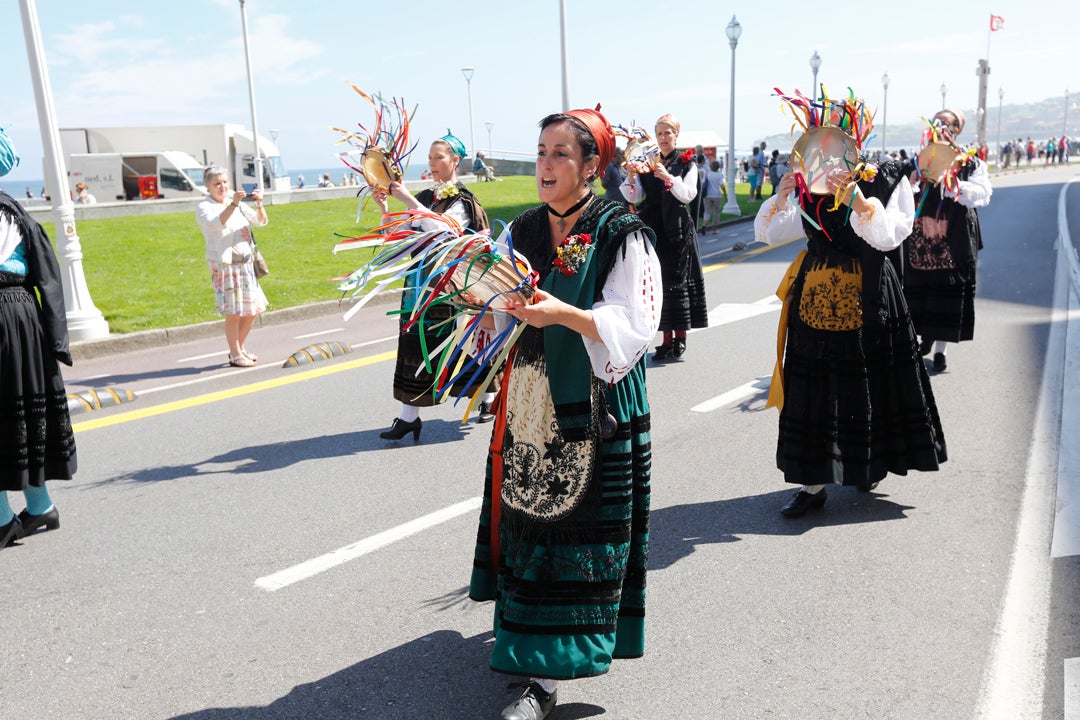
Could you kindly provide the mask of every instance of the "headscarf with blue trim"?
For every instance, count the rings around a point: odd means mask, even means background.
[[[464,143],[458,138],[452,134],[448,127],[447,134],[440,139],[441,141],[446,143],[451,149],[453,153],[462,159],[466,157],[467,153]]]
[[[19,165],[20,157],[12,143],[10,138],[6,133],[2,127],[0,127],[0,177],[7,175],[13,169]]]

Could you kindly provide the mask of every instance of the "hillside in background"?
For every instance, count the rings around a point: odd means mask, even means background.
[[[1027,104],[1004,104],[1000,111],[1000,141],[1003,145],[1009,139],[1022,138],[1026,141],[1029,137],[1037,143],[1061,136],[1067,119],[1069,136],[1075,140],[1080,134],[1080,98],[1069,100],[1068,118],[1065,114],[1065,98],[1063,96]],[[902,147],[910,149],[918,148],[921,133],[927,127],[921,122],[897,125],[889,123],[885,139],[890,150]],[[998,127],[999,107],[994,102],[988,109],[988,117],[986,125],[986,142],[992,149],[998,141]],[[974,142],[976,134],[975,109],[963,108],[966,118],[966,126],[959,140],[966,144]],[[793,141],[789,133],[766,136],[765,141],[768,148],[778,149],[784,152],[790,150]],[[882,117],[879,109],[875,130],[876,136],[870,143],[870,149],[880,148],[882,139]]]

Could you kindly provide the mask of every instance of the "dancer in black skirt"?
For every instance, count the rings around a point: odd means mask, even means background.
[[[983,244],[977,209],[988,205],[993,193],[986,164],[973,153],[963,153],[950,169],[954,176],[952,182],[922,182],[915,199],[918,215],[911,235],[904,244],[904,290],[915,328],[921,339],[920,352],[924,356],[933,351],[932,367],[936,374],[947,369],[947,344],[972,340],[974,332],[977,255]],[[937,113],[932,120],[955,139],[965,125],[962,111],[947,109]]]
[[[58,363],[71,364],[63,291],[59,265],[50,242],[41,226],[12,198],[0,190],[0,549],[43,526],[47,530],[59,528],[59,515],[44,484],[51,479],[71,479],[77,467],[74,439],[65,390]],[[0,128],[0,176],[6,175],[19,161],[8,137]],[[16,518],[8,500],[8,491],[23,491],[27,507]]]
[[[393,385],[395,398],[402,403],[399,415],[389,429],[379,434],[383,439],[399,440],[412,432],[414,441],[418,441],[422,425],[418,409],[436,404],[433,389],[435,377],[425,369],[421,332],[429,350],[437,347],[453,332],[448,321],[453,316],[453,309],[447,305],[436,305],[429,310],[423,323],[417,323],[400,334]],[[458,165],[467,152],[460,139],[449,133],[442,138],[433,142],[429,150],[428,163],[435,185],[413,197],[401,182],[390,183],[389,193],[411,210],[427,209],[454,218],[462,227],[479,232],[490,228],[487,216],[474,194],[457,178]],[[413,295],[423,287],[423,282],[417,283],[411,275],[403,294],[402,309],[414,307]],[[495,418],[490,409],[495,393],[487,393],[480,404],[478,421],[489,422]],[[437,219],[423,218],[417,221],[423,231],[445,227]],[[388,210],[386,193],[376,192],[372,194],[385,214]],[[400,320],[403,330],[410,316],[403,313]]]
[[[628,201],[636,205],[639,216],[654,233],[656,251],[661,263],[663,284],[663,302],[660,326],[663,336],[662,344],[657,347],[653,359],[658,362],[681,358],[686,351],[686,334],[689,329],[708,327],[708,315],[703,274],[697,242],[695,221],[687,206],[698,194],[698,172],[692,149],[680,154],[676,148],[681,124],[670,114],[665,114],[655,122],[655,131],[660,153],[656,155],[651,172],[641,174],[631,171],[621,187],[622,192]]]
[[[781,510],[783,517],[797,517],[825,505],[827,483],[853,485],[867,492],[889,473],[904,475],[910,470],[934,471],[946,458],[946,447],[927,372],[918,354],[914,331],[896,270],[900,244],[910,233],[915,210],[909,181],[900,162],[825,169],[821,193],[811,193],[797,158],[793,170],[782,178],[777,194],[763,204],[755,221],[756,239],[770,244],[806,236],[807,248],[790,267],[777,294],[785,301],[777,345],[783,359],[773,376],[769,404],[780,407],[777,464],[788,482],[804,486]],[[870,118],[859,101],[844,101],[849,106],[837,114],[824,113],[831,132],[846,132],[855,153],[870,131]],[[852,134],[842,124],[855,117],[861,123]]]

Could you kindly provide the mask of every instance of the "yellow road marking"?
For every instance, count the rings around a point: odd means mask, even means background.
[[[798,238],[773,245],[768,245],[745,253],[729,261],[713,264],[704,268],[702,272],[707,273],[717,269],[720,269],[768,251],[780,248],[795,242],[800,242],[806,239],[803,237]]]
[[[186,399],[73,424],[73,429],[76,433],[116,425],[245,395],[354,369],[392,359],[396,356],[396,351],[391,351],[376,355],[300,372],[289,376],[263,381],[240,387],[205,394]]]
[[[263,381],[244,386],[197,396],[190,398],[77,423],[72,424],[74,432],[78,433],[134,421],[237,397],[354,369],[396,358],[396,350],[376,355],[300,372],[286,377]],[[714,264],[704,268],[704,273],[720,269],[754,256],[802,240],[798,239],[774,245],[768,245],[745,253],[730,261]]]

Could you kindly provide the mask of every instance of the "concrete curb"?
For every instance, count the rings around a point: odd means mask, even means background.
[[[75,361],[92,359],[122,353],[168,346],[223,335],[224,331],[224,320],[215,320],[191,325],[121,334],[114,334],[104,338],[71,343],[72,356]],[[281,324],[342,313],[341,304],[336,300],[332,300],[269,311],[258,316],[254,328]],[[368,305],[376,306],[398,302],[398,295],[384,294],[373,299]]]

